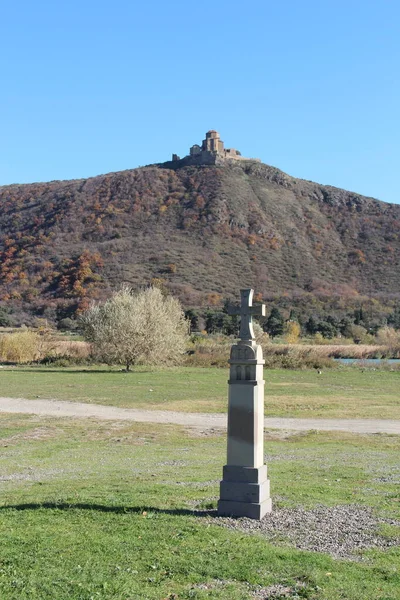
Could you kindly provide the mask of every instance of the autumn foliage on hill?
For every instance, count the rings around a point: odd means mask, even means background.
[[[55,321],[72,315],[86,308],[92,299],[104,299],[124,282],[136,289],[153,281],[160,281],[187,306],[217,306],[227,297],[236,297],[241,287],[255,287],[260,299],[299,296],[355,298],[359,295],[394,297],[400,293],[400,206],[387,204],[349,192],[293,178],[272,167],[256,163],[237,165],[188,167],[175,170],[156,165],[87,179],[0,187],[0,306],[11,307],[20,320],[27,321],[31,315],[43,316]]]

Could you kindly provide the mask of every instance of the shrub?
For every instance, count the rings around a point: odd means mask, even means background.
[[[288,321],[285,325],[284,331],[285,333],[284,338],[287,344],[296,344],[298,341],[300,336],[301,330],[299,323],[295,321]]]
[[[377,343],[386,346],[392,350],[400,350],[400,331],[396,331],[393,327],[385,326],[378,330],[376,337]]]
[[[335,367],[335,362],[329,357],[323,353],[321,353],[319,348],[289,345],[269,345],[263,348],[265,364],[265,368],[285,368],[290,369],[313,368],[318,369],[331,367]]]
[[[66,317],[58,321],[57,328],[62,331],[75,331],[78,329],[78,325],[77,321],[72,319],[68,317]]]
[[[0,335],[0,360],[4,362],[17,363],[27,363],[40,359],[43,348],[42,340],[39,334],[33,331],[27,330],[22,331],[9,334]]]
[[[265,331],[263,329],[259,323],[255,322],[253,324],[253,329],[256,343],[261,345],[268,344],[270,340],[269,338],[269,334]]]
[[[313,338],[313,342],[317,345],[327,345],[331,343],[331,341],[327,339],[319,332],[316,332]]]
[[[135,294],[129,287],[124,287],[121,291],[114,293],[112,297],[103,304],[94,304],[82,315],[80,319],[85,339],[91,343],[95,354],[99,359],[109,364],[125,364],[128,371],[131,365],[138,364],[160,365],[178,363],[184,354],[189,331],[188,322],[185,318],[179,301],[169,296],[165,296],[159,288],[151,287]]]
[[[227,368],[230,351],[230,346],[233,342],[233,339],[222,335],[217,335],[213,336],[192,336],[192,343],[186,357],[185,362],[186,366],[209,367],[218,367]]]
[[[353,339],[356,344],[361,344],[359,343],[366,344],[374,342],[374,338],[367,332],[366,328],[362,327],[361,325],[351,324],[346,329],[349,336]]]

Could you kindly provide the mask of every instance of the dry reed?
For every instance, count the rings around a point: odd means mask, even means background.
[[[2,362],[22,364],[28,363],[40,359],[41,355],[42,345],[40,337],[36,332],[28,330],[23,330],[18,332],[4,334],[0,336],[0,359]]]
[[[318,368],[335,366],[334,358],[348,358],[358,360],[363,360],[373,358],[389,358],[400,356],[400,348],[395,351],[387,346],[347,344],[337,345],[285,344],[278,344],[268,343],[262,345],[266,368]],[[190,350],[186,360],[186,365],[209,367],[214,366],[227,367],[232,339],[216,336],[212,338],[199,339]]]

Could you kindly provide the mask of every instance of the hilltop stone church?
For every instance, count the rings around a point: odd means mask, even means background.
[[[172,154],[172,162],[176,166],[199,165],[223,164],[227,161],[233,160],[238,161],[254,161],[261,162],[260,159],[244,158],[238,150],[231,148],[225,148],[224,143],[221,139],[219,133],[215,130],[209,130],[206,134],[206,136],[201,145],[195,144],[191,147],[188,155],[181,159],[177,154]]]

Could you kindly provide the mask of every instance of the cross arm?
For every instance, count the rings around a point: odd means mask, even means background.
[[[256,316],[266,316],[266,308],[264,304],[260,304],[262,305],[257,305],[249,307],[249,311],[251,315]]]

